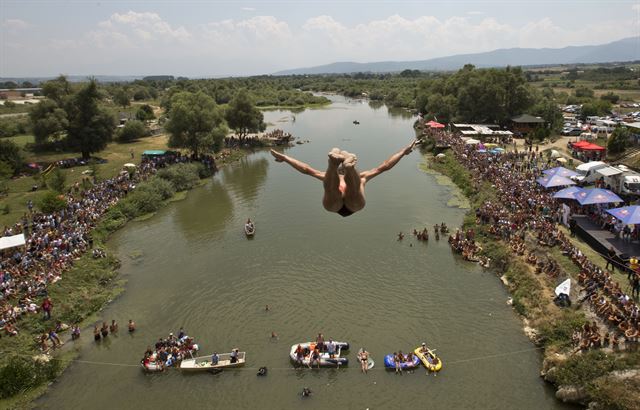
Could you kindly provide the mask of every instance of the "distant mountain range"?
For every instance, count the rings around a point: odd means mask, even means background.
[[[564,64],[579,64],[635,61],[640,59],[640,37],[630,37],[602,45],[580,46],[572,46],[561,48],[543,48],[539,49],[529,48],[520,48],[500,49],[488,52],[469,54],[463,54],[417,61],[390,61],[365,63],[347,62],[338,62],[330,64],[304,68],[285,70],[274,73],[276,75],[326,74],[340,74],[360,72],[371,72],[375,73],[398,72],[407,69],[425,71],[443,71],[456,70],[467,64],[472,64],[478,67],[531,66],[538,66]]]

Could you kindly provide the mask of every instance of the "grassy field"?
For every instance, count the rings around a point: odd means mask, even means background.
[[[121,171],[124,164],[130,162],[139,163],[142,151],[152,149],[166,149],[168,137],[163,135],[148,137],[135,142],[126,144],[110,143],[104,151],[96,155],[108,161],[97,166],[99,178],[109,178],[115,176]],[[27,210],[26,204],[29,199],[36,203],[46,189],[42,187],[34,192],[30,189],[35,185],[42,186],[41,182],[36,178],[28,176],[23,176],[9,181],[9,191],[8,196],[2,199],[2,203],[9,205],[9,212],[0,216],[0,226],[8,226],[18,221]],[[35,154],[27,152],[27,162],[51,162],[68,158],[80,157],[81,153],[51,153]],[[66,185],[69,186],[76,182],[81,181],[83,176],[82,172],[88,170],[89,166],[82,166],[62,170],[66,177]],[[26,140],[29,136],[11,137]],[[131,158],[131,150],[134,154],[134,159]]]
[[[27,144],[36,142],[33,135],[17,135],[12,137],[7,137],[3,140],[8,140],[13,142],[18,145],[18,146],[23,147]]]

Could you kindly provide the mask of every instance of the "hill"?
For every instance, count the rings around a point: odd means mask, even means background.
[[[349,62],[339,62],[318,66],[279,71],[273,75],[327,74],[337,74],[359,72],[398,72],[406,69],[426,71],[441,71],[456,70],[467,64],[472,64],[478,67],[529,66],[565,64],[621,62],[640,60],[640,37],[631,37],[601,45],[579,46],[572,46],[561,48],[520,48],[500,49],[487,52],[468,54],[463,54],[416,61],[390,61],[365,63]]]

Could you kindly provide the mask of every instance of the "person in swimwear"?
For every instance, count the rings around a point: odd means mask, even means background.
[[[415,140],[409,145],[393,155],[376,168],[359,173],[355,168],[358,159],[354,154],[334,148],[329,153],[328,166],[326,172],[318,171],[307,164],[272,149],[271,153],[277,162],[286,162],[299,172],[313,177],[322,181],[324,186],[323,206],[327,211],[337,213],[344,217],[350,216],[354,213],[363,209],[366,203],[364,193],[365,184],[374,177],[392,168],[406,155],[408,155],[419,142]]]

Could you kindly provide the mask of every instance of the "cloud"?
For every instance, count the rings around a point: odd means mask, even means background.
[[[43,34],[34,29],[23,32],[20,38],[21,47],[7,51],[3,71],[21,74],[41,66],[30,60],[32,55],[56,64],[46,67],[54,72],[94,72],[119,74],[169,72],[179,75],[245,75],[266,73],[288,68],[317,65],[340,61],[418,60],[457,54],[479,52],[512,47],[563,47],[569,45],[599,44],[634,35],[637,25],[632,15],[627,19],[599,20],[597,25],[585,25],[574,28],[548,17],[520,24],[477,14],[450,17],[445,19],[427,15],[406,18],[398,14],[354,24],[347,23],[329,15],[317,15],[294,25],[274,16],[263,15],[237,19],[215,20],[185,27],[154,12],[127,11],[113,14],[84,33],[76,33],[72,36],[50,36],[48,41],[42,41]],[[6,20],[2,24],[4,32],[10,27],[27,27],[23,21]],[[57,58],[63,53],[64,59]]]
[[[12,31],[17,31],[24,30],[31,27],[31,24],[28,23],[23,20],[19,19],[5,19],[2,24],[2,28]]]

